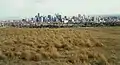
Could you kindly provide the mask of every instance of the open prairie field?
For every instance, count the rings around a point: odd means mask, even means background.
[[[0,28],[0,65],[120,65],[120,27],[107,27],[85,28],[86,27],[82,28],[40,28]]]

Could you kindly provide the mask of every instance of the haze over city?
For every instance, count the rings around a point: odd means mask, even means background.
[[[118,0],[1,0],[0,5],[0,19],[4,18],[5,20],[5,18],[14,17],[18,18],[25,17],[31,17],[35,15],[39,12],[42,15],[52,14],[53,15],[56,13],[60,13],[60,14],[69,16],[73,15],[77,15],[79,12],[79,14],[94,15],[112,14],[120,14],[120,1]]]

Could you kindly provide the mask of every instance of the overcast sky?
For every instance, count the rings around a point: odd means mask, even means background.
[[[60,13],[66,15],[77,15],[78,13],[83,14],[87,14],[87,15],[91,14],[95,15],[96,14],[120,14],[120,0],[0,0],[0,18],[15,17],[30,17],[36,15],[37,12],[38,14],[38,12],[45,15],[49,14]]]

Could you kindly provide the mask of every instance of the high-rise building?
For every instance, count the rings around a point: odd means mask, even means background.
[[[87,18],[85,17],[87,16],[83,15],[83,19]]]
[[[44,15],[43,18],[43,22],[46,22],[46,19]]]
[[[58,19],[61,23],[62,21],[62,16],[60,15],[58,15]]]
[[[93,22],[95,18],[93,17],[91,19]]]
[[[40,13],[38,13],[37,16],[40,17]]]
[[[45,22],[48,22],[48,18],[49,17],[45,16]]]
[[[38,16],[35,16],[36,22],[38,22],[39,21]]]
[[[38,13],[37,16],[39,23],[41,20],[40,13]]]
[[[58,18],[58,21],[62,22],[62,15],[56,14],[55,13],[57,20]]]
[[[78,14],[79,19],[81,16],[81,14]]]
[[[52,21],[52,16],[50,15],[48,15],[48,20],[49,22]]]
[[[40,22],[43,22],[43,16],[40,16]]]
[[[53,22],[54,22],[58,21],[56,19],[58,18],[54,17],[53,18]]]

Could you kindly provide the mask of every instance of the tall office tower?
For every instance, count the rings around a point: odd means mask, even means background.
[[[54,22],[58,21],[56,19],[58,18],[54,17],[53,18],[53,22]]]
[[[36,22],[38,22],[39,21],[38,16],[35,16]]]
[[[62,16],[60,15],[58,15],[58,19],[61,23],[62,21]]]
[[[49,17],[45,16],[45,22],[48,22],[48,18]]]
[[[75,16],[72,16],[72,19],[75,19]]]
[[[62,15],[56,14],[55,13],[57,20],[58,18],[58,21],[62,22]]]
[[[95,17],[93,17],[92,16],[91,21],[94,21]]]
[[[98,17],[95,17],[94,20],[97,24],[98,22],[99,24]]]
[[[81,16],[81,14],[78,14],[79,19]]]
[[[62,22],[62,15],[59,15],[59,21]]]
[[[54,18],[52,15],[51,20],[53,23]]]
[[[46,22],[45,17],[44,15],[43,18],[43,22]]]
[[[73,15],[71,19],[74,19],[74,21],[77,21],[77,17],[74,16]]]
[[[82,18],[81,14],[78,14],[77,20],[80,21]]]
[[[43,16],[40,16],[40,22],[43,22]]]
[[[37,16],[38,17],[38,21],[40,21],[40,13],[38,13]]]
[[[40,13],[38,13],[37,16],[40,17]]]
[[[39,16],[38,20],[39,18],[39,22],[43,21],[42,20],[41,21],[42,17],[43,16]]]
[[[91,23],[91,17],[89,16],[87,18],[89,23],[90,21]]]
[[[85,19],[85,15],[83,15],[83,19]]]
[[[48,15],[48,20],[49,22],[52,21],[52,16],[50,15]]]
[[[98,22],[100,22],[101,17],[99,15],[98,18]]]

